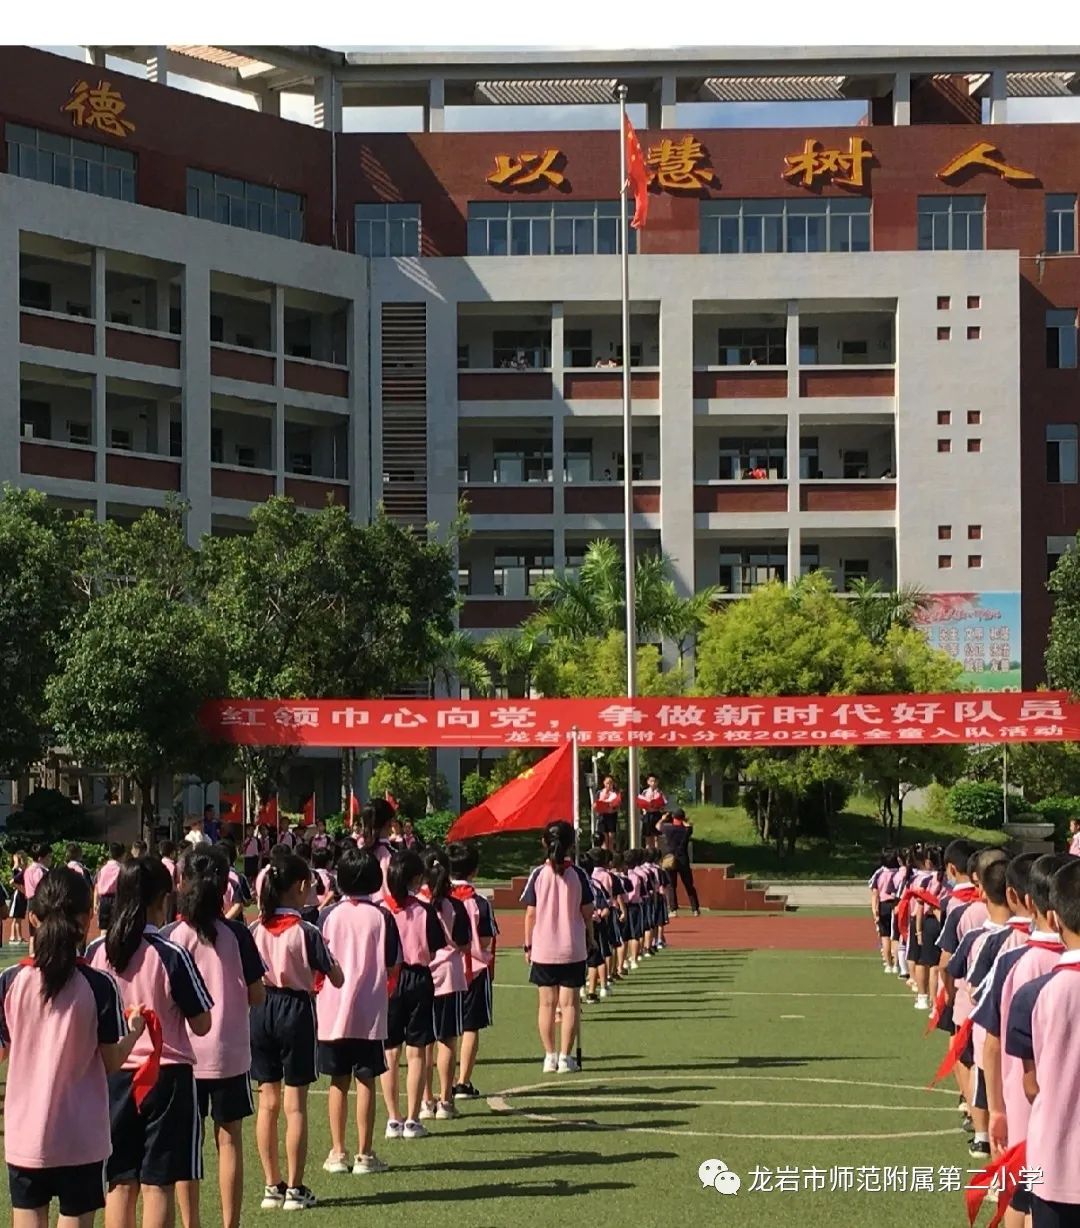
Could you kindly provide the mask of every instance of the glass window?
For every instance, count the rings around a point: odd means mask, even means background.
[[[564,481],[569,482],[583,482],[587,483],[593,481],[593,452],[591,440],[573,440],[567,439],[565,443],[564,456]]]
[[[613,254],[619,251],[619,203],[600,201],[516,201],[512,202],[473,202],[468,205],[468,254],[501,256]],[[636,231],[630,231],[629,251],[636,251]]]
[[[187,173],[187,211],[189,215],[240,228],[297,240],[303,237],[303,198],[297,194],[189,167]]]
[[[870,202],[868,198],[826,198],[822,199],[749,199],[702,202],[700,213],[700,250],[705,253],[870,251]]]
[[[918,198],[917,210],[918,224],[917,228],[918,246],[920,250],[984,250],[984,238],[985,196],[956,196],[942,195]]]
[[[780,436],[776,438],[750,438],[720,439],[718,450],[718,470],[717,475],[720,480],[759,480],[763,479],[784,480],[786,476],[786,443]]]
[[[1078,479],[1077,467],[1078,449],[1078,428],[1076,424],[1051,424],[1046,426],[1046,474],[1048,482],[1058,484],[1076,484]]]
[[[773,548],[765,547],[760,549],[724,553],[719,556],[719,568],[720,584],[724,591],[735,594],[748,593],[773,580],[784,582],[786,578],[787,559],[786,551],[778,547]]]
[[[357,254],[373,257],[397,256],[402,257],[414,257],[420,255],[420,204],[385,204],[358,204],[355,209],[355,249]]]
[[[550,483],[552,479],[552,449],[550,440],[527,442],[496,440],[493,445],[494,481],[498,483],[516,484],[529,483]]]
[[[744,328],[723,328],[718,330],[718,365],[750,366],[767,365],[784,367],[786,363],[786,326],[772,327]]]
[[[130,152],[40,130],[9,123],[6,127],[7,157],[8,172],[15,175],[115,199],[134,202],[135,198],[136,156]]]
[[[549,369],[551,365],[550,344],[550,330],[495,330],[492,335],[493,366],[498,368],[527,369]]]
[[[1047,194],[1046,199],[1046,226],[1045,251],[1049,254],[1076,252],[1076,204],[1077,198],[1075,194]]]
[[[1075,307],[1064,309],[1051,309],[1046,311],[1046,333],[1047,367],[1052,368],[1075,368],[1077,364],[1077,313]]]
[[[529,553],[517,554],[500,554],[494,556],[494,585],[496,596],[519,598],[531,595],[540,579],[554,574],[554,556]]]

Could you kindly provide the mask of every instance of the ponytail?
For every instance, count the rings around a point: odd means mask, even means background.
[[[557,874],[561,875],[564,870],[564,863],[575,842],[575,835],[573,827],[567,822],[559,820],[548,824],[544,831],[544,845],[546,850],[548,863]]]
[[[34,965],[42,976],[42,999],[47,1003],[56,998],[74,974],[78,954],[85,938],[87,920],[91,911],[91,890],[84,876],[66,867],[51,870],[42,880],[32,902],[32,909],[39,922],[34,932]]]
[[[180,888],[177,904],[177,912],[196,932],[201,940],[213,946],[217,935],[217,923],[221,917],[228,876],[229,863],[221,848],[202,845],[187,849],[180,862]]]
[[[404,849],[392,854],[387,868],[386,883],[388,895],[400,906],[404,906],[408,900],[411,885],[419,878],[424,877],[424,864],[418,854],[412,850]]]
[[[143,938],[149,908],[158,903],[172,891],[172,883],[169,873],[157,859],[144,856],[130,859],[123,863],[117,879],[114,917],[105,938],[105,949],[108,962],[115,971],[122,973],[133,958]]]
[[[284,895],[298,883],[309,881],[311,872],[308,864],[301,858],[282,846],[276,846],[272,853],[262,885],[259,898],[260,919],[265,925],[270,921],[281,904]]]
[[[432,902],[438,904],[450,894],[450,864],[445,850],[438,846],[433,846],[425,852],[423,859],[425,874],[425,881],[431,895]]]
[[[371,849],[381,834],[389,825],[394,817],[394,811],[385,799],[374,799],[361,809],[360,818],[363,847]]]

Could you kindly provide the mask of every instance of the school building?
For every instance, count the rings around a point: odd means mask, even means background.
[[[576,566],[591,539],[622,536],[621,342],[618,243],[619,143],[610,103],[623,81],[653,178],[647,226],[633,236],[630,276],[636,544],[667,553],[682,591],[719,583],[733,601],[765,581],[825,568],[842,589],[858,577],[933,593],[927,631],[987,688],[1039,681],[1050,609],[1046,573],[1080,526],[1077,223],[1080,129],[1072,123],[1009,123],[1013,100],[1080,93],[1080,49],[747,49],[687,52],[341,53],[318,48],[88,47],[84,62],[25,48],[0,47],[0,480],[42,489],[64,505],[126,520],[175,491],[191,503],[190,535],[238,531],[249,508],[277,492],[316,508],[331,496],[365,519],[379,503],[406,524],[448,523],[465,498],[473,532],[460,554],[461,626],[480,634],[520,623],[539,577]],[[694,120],[702,103],[771,104],[813,102],[826,124],[710,127]],[[505,107],[595,107],[581,130],[460,130]],[[355,132],[355,108],[398,108],[417,132]],[[243,91],[255,110],[169,86],[170,75]],[[288,94],[314,99],[314,126],[279,117]]]

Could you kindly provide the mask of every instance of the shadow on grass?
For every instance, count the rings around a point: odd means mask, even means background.
[[[590,1182],[584,1185],[560,1179],[554,1179],[549,1182],[537,1181],[525,1183],[503,1182],[439,1189],[381,1190],[365,1197],[332,1198],[320,1199],[320,1207],[377,1207],[395,1203],[434,1202],[467,1202],[488,1199],[590,1196],[598,1192],[612,1192],[636,1188],[632,1182]],[[481,1218],[470,1220],[478,1228],[489,1222]]]

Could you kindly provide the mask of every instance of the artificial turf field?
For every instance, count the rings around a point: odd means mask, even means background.
[[[543,1075],[535,1026],[535,998],[518,945],[511,944],[519,922],[505,916],[495,989],[495,1026],[484,1035],[475,1081],[485,1099],[463,1105],[461,1121],[429,1124],[433,1136],[420,1141],[383,1141],[385,1117],[379,1102],[375,1148],[393,1169],[382,1176],[329,1176],[320,1170],[328,1148],[324,1093],[312,1088],[308,1181],[320,1199],[315,1222],[360,1223],[377,1216],[380,1227],[456,1224],[471,1228],[586,1222],[675,1228],[691,1219],[708,1224],[909,1227],[914,1222],[935,1226],[966,1223],[962,1194],[941,1188],[941,1166],[955,1166],[965,1183],[970,1162],[956,1113],[956,1090],[924,1090],[944,1048],[944,1037],[923,1038],[926,1016],[913,1011],[909,989],[882,974],[866,915],[855,917],[712,918],[672,925],[673,948],[642,964],[608,1001],[584,1008],[584,1069],[579,1075]],[[742,1178],[742,1190],[733,1198],[702,1187],[697,1167],[716,1157]],[[246,1226],[275,1216],[258,1210],[263,1180],[249,1126]],[[932,1192],[884,1191],[886,1166],[910,1176],[913,1166],[933,1167]],[[220,1226],[213,1145],[207,1142],[202,1223]],[[732,943],[772,937],[788,945],[833,944],[822,950],[746,949]],[[773,1170],[772,1190],[751,1191],[753,1168]],[[779,1191],[776,1173],[784,1168],[798,1172],[797,1192]]]

